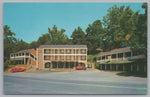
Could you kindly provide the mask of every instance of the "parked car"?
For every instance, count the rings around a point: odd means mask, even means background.
[[[76,67],[76,70],[86,70],[86,67]]]
[[[10,70],[12,71],[10,72],[19,72],[26,71],[26,69],[24,68],[14,68]]]

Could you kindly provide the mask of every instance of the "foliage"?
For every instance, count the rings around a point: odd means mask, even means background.
[[[53,45],[60,44],[69,44],[67,43],[69,39],[68,38],[66,34],[65,36],[64,32],[67,30],[64,29],[58,30],[55,24],[52,29],[52,31],[49,27],[48,29],[49,35],[50,38],[49,38],[51,42]]]
[[[8,59],[9,59],[10,52],[11,53],[16,51],[15,44],[16,46],[16,41],[17,41],[15,37],[14,38],[15,34],[13,31],[12,33],[9,26],[8,28],[7,24],[5,27],[4,25],[4,62]]]
[[[98,54],[93,54],[95,55],[88,55],[87,57],[87,61],[92,62],[96,62],[96,58]]]
[[[74,30],[71,36],[73,44],[78,44],[78,45],[82,44],[86,44],[85,34],[79,26],[78,28]]]
[[[97,53],[96,49],[99,48],[103,48],[104,47],[103,40],[104,42],[103,38],[104,40],[104,34],[105,36],[104,30],[102,26],[102,24],[100,20],[97,20],[93,22],[92,25],[90,23],[86,30],[86,37],[88,48],[89,54],[92,54]]]
[[[108,9],[108,13],[105,17],[104,15],[103,22],[104,20],[104,26],[106,30],[106,35],[105,37],[108,42],[110,49],[120,48],[126,46],[128,46],[127,42],[126,44],[127,39],[126,41],[125,37],[127,34],[131,34],[136,32],[136,26],[139,15],[139,11],[135,12],[133,10],[132,11],[128,5],[126,8],[124,6],[118,7],[116,5]]]
[[[147,3],[144,3],[142,6],[142,8],[146,9],[145,10],[145,14],[140,14],[138,17],[137,23],[136,26],[136,31],[135,32],[131,34],[131,40],[129,42],[130,45],[129,45],[134,51],[135,52],[138,54],[143,54],[147,56]]]
[[[8,69],[10,64],[11,64],[10,60],[6,60],[4,64],[4,70]]]

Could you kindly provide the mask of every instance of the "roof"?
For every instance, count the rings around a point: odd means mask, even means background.
[[[17,53],[28,52],[33,49],[24,49],[26,50],[21,50],[17,52],[14,53]],[[13,54],[12,52],[11,54]]]
[[[130,52],[131,51],[130,47],[124,47],[126,48],[121,48],[110,50],[112,51],[104,52],[102,53],[97,56],[98,57],[108,55],[117,54],[117,53]]]
[[[87,45],[40,45],[39,48],[87,48]]]

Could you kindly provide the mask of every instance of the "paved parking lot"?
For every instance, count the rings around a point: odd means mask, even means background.
[[[120,72],[111,72],[95,70],[78,70],[80,71],[60,72],[38,71],[34,72],[27,72],[9,73],[5,73],[4,76],[4,94],[146,94],[147,92],[147,78],[128,76],[120,76],[116,74]]]

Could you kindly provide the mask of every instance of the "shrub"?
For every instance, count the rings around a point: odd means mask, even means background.
[[[11,61],[10,60],[6,60],[4,64],[4,70],[8,69],[10,64],[11,64]]]

